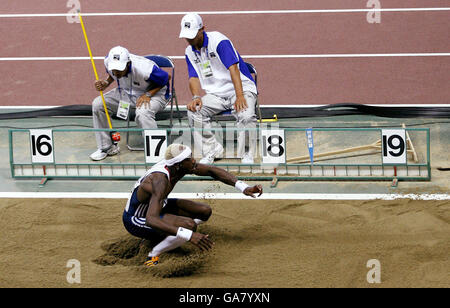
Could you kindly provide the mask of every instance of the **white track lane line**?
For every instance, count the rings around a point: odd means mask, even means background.
[[[433,108],[450,108],[450,104],[384,104],[376,105],[370,104],[372,105],[361,104],[365,106],[380,107],[412,107],[416,108],[420,107]],[[16,106],[10,105],[12,106],[0,106],[0,110],[34,110],[49,109],[61,107],[64,107],[64,105],[47,106]],[[290,105],[261,105],[261,107],[266,108],[281,108],[279,109],[288,108],[314,108],[318,107],[329,106],[330,105],[309,105],[307,104],[303,105],[295,104]],[[186,105],[180,105],[179,108],[182,111],[186,110]]]
[[[436,7],[432,8],[382,8],[378,9],[376,8],[354,9],[333,9],[299,10],[257,10],[235,11],[197,11],[196,13],[203,15],[226,15],[249,14],[304,14],[327,13],[356,13],[379,12],[425,12],[446,11],[450,11],[450,7]],[[82,13],[82,16],[157,16],[180,15],[185,15],[188,11],[183,12],[120,12],[98,13]],[[35,17],[70,17],[77,16],[72,13],[51,13],[47,14],[0,14],[0,18],[12,18]]]
[[[450,195],[446,194],[311,194],[313,193],[297,194],[266,193],[256,199],[251,198],[239,193],[173,193],[168,196],[171,198],[198,199],[240,199],[255,200],[259,199],[268,200],[395,200],[400,199],[423,200],[450,200]],[[0,192],[0,198],[65,198],[76,199],[81,198],[98,199],[127,199],[130,193],[119,193],[67,192]]]
[[[274,55],[242,55],[242,58],[247,59],[285,59],[308,58],[363,58],[386,57],[445,57],[450,56],[450,53],[381,53],[377,54],[371,53],[365,54],[296,54]],[[87,61],[91,59],[88,57],[0,57],[0,61]],[[170,56],[168,57],[174,60],[184,60],[185,56]],[[104,57],[95,56],[93,60],[103,60]]]
[[[366,106],[381,107],[434,107],[432,108],[440,107],[444,107],[449,108],[450,104],[382,104],[378,105],[368,104],[362,104]],[[11,105],[9,106],[0,106],[0,110],[6,110],[15,109],[19,110],[26,109],[48,109],[60,107],[63,107],[63,105],[47,106],[17,106]],[[328,105],[307,105],[309,104],[302,105],[298,104],[286,105],[265,105],[265,104],[261,107],[268,108],[310,108],[317,107],[330,106]],[[186,110],[186,105],[180,105],[179,108],[181,110]]]

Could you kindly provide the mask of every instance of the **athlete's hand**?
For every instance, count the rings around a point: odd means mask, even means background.
[[[211,240],[208,235],[205,235],[197,232],[193,232],[190,241],[192,243],[202,250],[203,251],[211,250],[214,244]]]
[[[95,82],[95,87],[97,91],[102,91],[106,89],[109,85],[109,82],[105,80],[98,80],[96,81]]]
[[[201,109],[202,105],[202,101],[201,98],[196,98],[191,101],[191,102],[187,104],[187,109],[193,112],[196,112]]]
[[[260,185],[256,185],[252,187],[247,187],[244,191],[243,193],[248,196],[250,196],[254,198],[261,196],[263,192],[262,186]],[[258,196],[253,195],[255,194],[258,194]]]
[[[248,106],[244,96],[242,95],[236,97],[236,100],[234,105],[236,113],[238,113],[247,109]]]

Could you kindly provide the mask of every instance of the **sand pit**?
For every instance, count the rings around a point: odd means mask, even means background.
[[[201,226],[200,231],[209,234],[215,241],[214,251],[202,255],[191,243],[163,256],[157,268],[145,269],[141,264],[152,244],[128,235],[122,226],[121,216],[125,200],[85,199],[2,199],[0,205],[0,217],[2,224],[0,232],[0,286],[5,287],[214,287],[259,287],[263,288],[294,287],[450,287],[450,201],[416,201],[408,200],[378,201],[232,200],[204,200],[213,207],[213,216],[207,224]],[[369,269],[366,265],[369,259],[378,259],[381,265],[381,284],[369,284],[366,279]],[[69,270],[66,266],[70,259],[79,260],[81,268],[81,284],[69,284],[65,278]]]

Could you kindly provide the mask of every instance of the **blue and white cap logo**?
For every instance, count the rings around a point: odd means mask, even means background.
[[[182,18],[181,23],[181,29],[179,37],[181,38],[194,39],[198,32],[203,26],[202,18],[196,13],[188,13]]]
[[[108,65],[108,70],[112,71],[113,70],[117,70],[122,71],[126,68],[127,64],[130,60],[130,56],[129,51],[125,48],[120,46],[116,46],[110,50],[108,57],[109,58]]]

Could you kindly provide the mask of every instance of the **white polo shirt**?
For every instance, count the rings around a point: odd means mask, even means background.
[[[232,65],[237,63],[241,74],[240,75],[242,82],[243,90],[257,94],[257,89],[254,81],[245,63],[231,42],[226,36],[219,32],[204,32],[204,36],[203,45],[200,51],[189,45],[185,51],[185,56],[188,68],[189,78],[195,77],[199,78],[202,88],[206,93],[215,95],[226,98],[230,97],[235,94],[234,86],[228,68]]]
[[[161,69],[152,61],[144,57],[130,54],[131,65],[127,75],[119,79],[118,79],[107,69],[109,60],[106,56],[104,62],[108,74],[116,81],[117,81],[120,91],[124,91],[131,96],[141,96],[146,92],[153,88],[160,87],[167,85],[169,80],[167,72]]]

